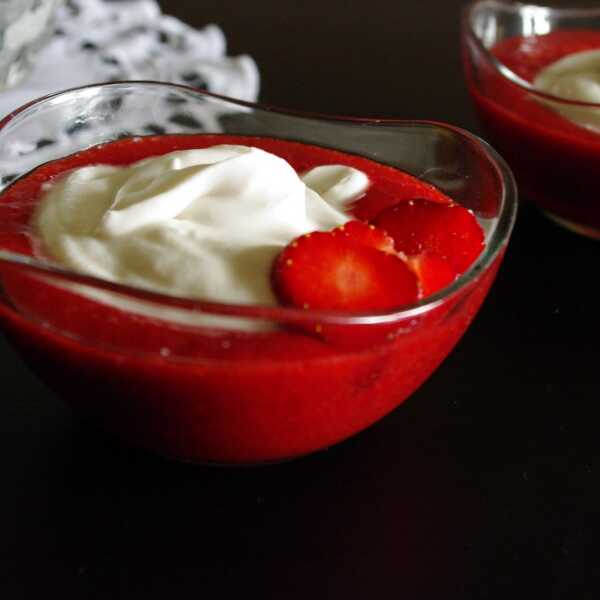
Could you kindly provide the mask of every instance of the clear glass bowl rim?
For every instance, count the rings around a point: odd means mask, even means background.
[[[545,6],[540,4],[526,3],[498,0],[473,0],[463,8],[462,17],[462,35],[467,36],[476,46],[486,61],[499,75],[510,83],[533,95],[558,104],[585,108],[600,109],[600,103],[596,103],[566,99],[558,96],[543,92],[534,88],[531,83],[522,78],[496,58],[483,44],[473,29],[472,24],[472,15],[478,7],[485,4],[492,6],[496,6],[506,12],[518,13],[527,8],[538,8],[547,10],[551,13],[564,16],[575,17],[600,17],[600,8],[574,7],[565,8]]]
[[[171,308],[178,308],[208,314],[256,319],[274,322],[312,323],[316,320],[323,324],[357,325],[384,324],[417,317],[438,307],[457,295],[491,267],[498,255],[508,243],[516,217],[518,197],[516,184],[512,173],[506,163],[487,142],[462,128],[441,122],[425,120],[382,119],[330,115],[285,109],[265,104],[240,100],[183,85],[164,82],[139,80],[135,81],[119,81],[83,86],[52,93],[31,101],[10,113],[0,121],[0,131],[25,111],[59,97],[88,90],[122,86],[151,87],[180,90],[202,97],[207,97],[254,110],[286,116],[328,122],[332,124],[357,124],[375,127],[396,127],[400,128],[419,127],[443,130],[464,139],[478,149],[496,171],[502,185],[501,194],[501,211],[497,218],[497,223],[483,251],[471,267],[449,286],[430,296],[395,310],[365,313],[355,313],[328,311],[308,311],[294,307],[222,303],[193,298],[176,297],[109,281],[50,264],[29,256],[0,249],[0,261],[20,269],[50,278],[112,292],[131,299],[145,301]],[[191,326],[191,329],[204,329],[204,326]]]

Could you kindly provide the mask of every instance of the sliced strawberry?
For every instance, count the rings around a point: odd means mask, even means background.
[[[273,269],[273,283],[275,292],[283,304],[319,310],[334,310],[358,312],[365,311],[386,311],[414,301],[418,298],[418,283],[415,275],[401,258],[354,241],[350,237],[331,232],[315,232],[296,239],[285,248],[275,261]]]
[[[346,238],[360,244],[365,245],[390,254],[396,254],[394,240],[384,231],[371,224],[362,221],[352,220],[335,229],[331,232],[334,236]]]
[[[420,284],[421,297],[426,297],[436,292],[445,287],[455,280],[457,274],[447,260],[437,255],[430,252],[424,252],[414,256],[408,257],[408,263],[410,267],[416,275]]]
[[[445,204],[451,203],[451,199],[435,187],[408,174],[393,170],[395,176],[380,180],[375,180],[362,197],[356,201],[351,210],[353,216],[357,219],[368,221],[374,218],[385,209],[402,201],[406,201],[418,197]]]
[[[374,224],[388,232],[395,242],[396,250],[408,256],[418,255],[424,252],[431,252],[447,260],[457,274],[464,273],[484,248],[484,233],[473,213],[456,203],[444,204],[422,199],[415,199],[408,201],[403,201],[382,211],[374,220]]]

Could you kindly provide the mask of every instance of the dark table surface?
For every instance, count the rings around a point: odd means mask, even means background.
[[[263,598],[598,598],[599,586],[597,527],[600,469],[598,315],[598,244],[562,231],[524,202],[505,263],[479,316],[451,356],[407,403],[362,434],[327,451],[288,464],[250,469],[210,469],[171,463],[128,448],[77,423],[66,408],[31,375],[0,337],[0,372],[3,390],[0,418],[0,598],[228,598],[257,594]],[[215,21],[226,31],[230,54],[251,53],[262,71],[261,100],[272,104],[320,112],[365,116],[437,119],[479,130],[463,84],[458,49],[459,0],[341,2],[337,0],[244,3],[211,0],[195,3],[162,0],[163,9],[196,26]]]

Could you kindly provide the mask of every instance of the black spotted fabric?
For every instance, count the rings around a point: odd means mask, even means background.
[[[96,83],[129,80],[165,81],[251,102],[256,101],[259,88],[259,74],[255,62],[247,55],[233,57],[227,56],[225,35],[216,24],[208,24],[201,29],[194,29],[176,18],[163,14],[155,0],[65,0],[58,11],[54,35],[41,53],[30,77],[19,85],[0,94],[0,118],[22,105],[46,94]],[[106,136],[108,124],[103,123],[101,132],[86,112],[89,107],[73,107],[73,113],[62,123],[51,119],[24,130],[18,143],[0,149],[0,187],[9,183],[20,173],[59,155],[87,144],[92,144],[99,134]],[[197,132],[218,129],[218,109],[210,102],[203,107],[195,100],[190,102],[183,92],[164,97],[161,108],[142,115],[134,109],[131,97],[114,95],[108,100],[99,99],[94,107],[126,118],[113,120],[127,123],[127,127],[117,126],[107,134],[114,139],[130,135]]]

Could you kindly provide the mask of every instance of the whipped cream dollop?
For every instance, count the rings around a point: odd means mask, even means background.
[[[581,102],[600,104],[600,50],[589,50],[571,54],[551,64],[539,72],[533,82],[534,88],[542,92],[556,96],[563,99]],[[600,108],[585,107],[554,102],[546,98],[542,102],[555,110],[572,122],[578,125],[600,133]]]
[[[351,167],[336,165],[317,167],[300,177],[286,160],[257,148],[238,145],[219,145],[208,148],[180,151],[145,159],[127,166],[94,165],[76,169],[46,187],[35,216],[34,225],[43,253],[64,266],[105,279],[173,295],[228,303],[277,304],[270,283],[270,272],[274,258],[295,237],[313,231],[324,231],[343,224],[351,218],[348,212],[349,204],[365,192],[369,182],[365,174]]]

